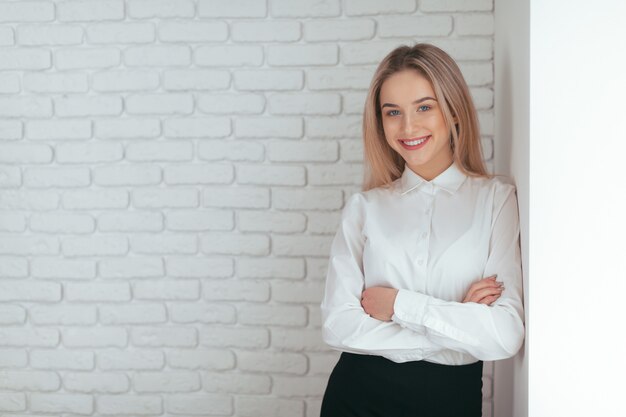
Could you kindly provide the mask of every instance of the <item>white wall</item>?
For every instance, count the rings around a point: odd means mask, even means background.
[[[496,172],[510,176],[516,185],[520,216],[520,232],[524,278],[525,313],[527,330],[532,324],[528,319],[531,306],[529,302],[528,292],[532,277],[528,274],[529,268],[529,136],[530,64],[529,60],[530,46],[530,11],[528,2],[511,0],[497,0],[495,6],[495,55],[494,59],[495,73],[495,162]],[[495,363],[494,410],[494,417],[526,417],[528,413],[528,347],[529,337],[516,357]]]
[[[0,1],[0,401],[0,415],[106,415],[219,414],[239,416],[316,416],[327,377],[338,355],[324,347],[319,330],[319,307],[329,247],[345,200],[361,185],[360,118],[366,89],[377,61],[396,45],[422,40],[437,43],[458,59],[478,104],[488,160],[493,150],[493,0],[419,0],[366,0],[126,0],[33,1]],[[491,415],[491,367],[487,365],[485,416]]]
[[[548,2],[536,0],[531,3],[530,187],[530,318],[532,325],[529,342],[529,416],[536,417],[560,415],[573,417],[591,415],[613,417],[624,416],[624,376],[626,372],[626,342],[624,302],[626,291],[624,255],[626,227],[625,171],[626,137],[622,124],[626,91],[626,57],[624,51],[626,3],[619,0],[609,0],[593,5],[586,1],[555,0]]]

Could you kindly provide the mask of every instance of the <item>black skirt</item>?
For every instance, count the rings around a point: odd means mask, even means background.
[[[396,363],[380,356],[354,354],[343,352],[330,376],[324,396],[321,409],[321,417],[480,417],[482,413],[482,374],[483,362],[479,361],[471,364],[454,366],[437,364],[424,361],[414,361],[402,363]]]

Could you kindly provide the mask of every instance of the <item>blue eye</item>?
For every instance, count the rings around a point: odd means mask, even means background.
[[[391,111],[387,112],[387,115],[392,116],[399,114],[399,110],[389,110]]]
[[[417,110],[422,111],[426,111],[430,109],[431,107],[427,105],[423,105],[417,108],[419,109]],[[425,109],[423,110],[418,110],[420,109]]]

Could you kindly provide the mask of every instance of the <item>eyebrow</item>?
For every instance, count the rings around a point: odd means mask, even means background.
[[[424,101],[428,100],[432,100],[437,101],[436,99],[428,96],[414,101],[413,102],[412,104],[418,104]],[[384,103],[381,107],[381,109],[385,107],[399,107],[398,105],[391,103]]]

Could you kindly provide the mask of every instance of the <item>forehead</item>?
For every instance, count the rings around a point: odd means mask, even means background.
[[[435,97],[434,91],[430,82],[421,74],[414,70],[407,69],[396,73],[392,75],[383,82],[380,92],[380,103],[386,102],[398,104],[405,103],[410,103],[417,99],[427,96]]]

